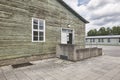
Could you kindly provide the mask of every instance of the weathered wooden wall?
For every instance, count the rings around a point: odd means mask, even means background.
[[[70,12],[63,6],[58,2],[55,0],[0,0],[0,60],[3,59],[15,58],[18,57],[29,56],[33,55],[55,53],[56,47],[56,45],[60,43],[61,37],[61,27],[67,27],[67,23],[68,25],[70,22],[71,28],[75,30],[75,44],[81,45],[81,47],[84,47],[85,39],[84,41],[85,33],[85,23],[81,21],[74,15]],[[32,18],[34,18],[45,19],[46,23],[46,42],[43,43],[39,42],[32,42]]]

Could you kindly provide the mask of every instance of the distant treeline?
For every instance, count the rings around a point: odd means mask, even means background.
[[[120,35],[120,26],[113,26],[112,28],[106,27],[108,28],[102,27],[98,30],[94,29],[90,30],[87,34],[89,36],[98,36],[111,35]]]

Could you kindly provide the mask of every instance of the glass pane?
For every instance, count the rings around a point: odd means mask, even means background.
[[[39,26],[39,29],[42,30],[43,30],[43,26]]]
[[[38,37],[34,37],[33,41],[34,39],[34,41],[38,41]]]
[[[38,37],[38,32],[36,31],[34,31],[33,34],[34,37]]]
[[[34,29],[38,29],[38,25],[34,25]]]
[[[39,25],[38,24],[38,20],[34,19],[33,24]]]
[[[71,32],[73,31],[68,29],[68,33],[73,33]]]
[[[66,29],[62,29],[62,32],[66,32]]]
[[[39,32],[39,37],[43,37],[44,33],[43,32]]]
[[[43,30],[44,24],[44,23],[41,19],[39,22],[39,29],[42,30]]]
[[[39,40],[42,41],[43,41],[43,37],[39,37]]]

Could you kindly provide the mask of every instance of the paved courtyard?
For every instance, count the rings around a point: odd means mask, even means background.
[[[103,48],[103,51],[105,55],[113,56],[116,57],[120,57],[120,46],[97,46]]]
[[[88,45],[90,46],[87,45],[86,47],[98,47],[103,49],[104,56],[105,55],[107,55],[116,57],[120,57],[120,46],[107,46],[103,45],[105,46],[101,45]]]
[[[104,56],[97,57],[81,61],[77,62],[73,62],[61,60],[56,58],[32,62],[34,65],[26,67],[25,67],[14,69],[10,66],[5,66],[0,68],[0,80],[120,80],[120,57],[116,57],[108,56],[104,55]]]

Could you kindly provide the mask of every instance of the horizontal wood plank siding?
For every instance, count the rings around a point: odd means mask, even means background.
[[[47,54],[54,53],[56,49],[56,45],[60,43],[61,43],[61,27],[67,28],[68,23],[69,24],[71,25],[71,29],[74,29],[75,31],[75,44],[80,45],[82,46],[80,47],[84,47],[85,44],[84,40],[85,34],[85,23],[83,22],[78,18],[74,15],[68,10],[58,2],[55,0],[0,0],[0,60],[5,59],[14,58],[20,56],[31,56],[35,54]],[[46,21],[46,42],[40,43],[42,42],[32,42],[32,18],[36,18],[43,19]]]

